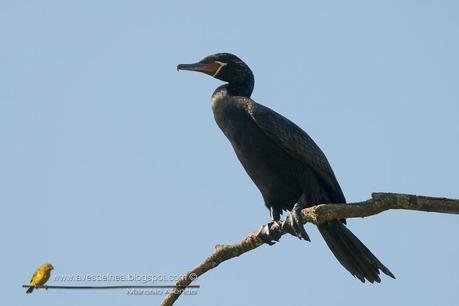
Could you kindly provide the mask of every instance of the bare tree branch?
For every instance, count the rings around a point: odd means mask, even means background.
[[[392,209],[398,209],[455,214],[459,214],[459,200],[443,198],[420,196],[404,194],[388,193],[373,193],[371,199],[360,202],[345,204],[321,204],[308,208],[302,209],[302,224],[309,222],[316,224],[320,224],[330,220],[371,216]],[[176,290],[172,290],[162,301],[161,306],[171,306],[179,297],[183,289],[190,285],[193,280],[227,260],[241,255],[260,246],[264,243],[257,238],[257,231],[255,231],[239,242],[231,245],[217,245],[211,255],[198,265],[186,273],[182,279],[178,281],[175,285]]]

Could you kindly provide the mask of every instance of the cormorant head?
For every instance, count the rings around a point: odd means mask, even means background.
[[[253,74],[249,67],[240,59],[235,55],[228,53],[220,53],[208,56],[196,63],[192,64],[180,64],[177,66],[177,70],[184,70],[201,72],[223,81],[229,83],[228,89],[234,94],[249,96],[253,90],[254,80]]]

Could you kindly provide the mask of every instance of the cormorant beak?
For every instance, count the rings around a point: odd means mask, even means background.
[[[220,70],[223,65],[223,63],[216,62],[208,63],[203,63],[197,62],[199,63],[189,64],[179,64],[177,67],[177,71],[183,70],[190,71],[194,71],[201,72],[207,74],[211,76],[215,76]]]

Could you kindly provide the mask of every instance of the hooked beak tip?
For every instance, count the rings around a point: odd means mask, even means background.
[[[176,66],[177,71],[189,70],[187,71],[199,71],[200,65],[196,64],[180,64]]]

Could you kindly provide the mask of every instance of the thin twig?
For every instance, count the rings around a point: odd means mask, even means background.
[[[371,216],[392,209],[400,209],[455,214],[459,214],[459,200],[443,198],[420,196],[404,194],[388,193],[373,193],[372,198],[366,201],[347,204],[321,204],[311,207],[302,210],[302,224],[309,222],[316,224],[320,224],[330,220]],[[176,283],[176,289],[187,288],[195,279],[208,271],[216,267],[221,263],[232,258],[237,257],[260,246],[264,243],[256,237],[258,231],[254,231],[245,238],[239,242],[231,245],[217,245],[211,255],[191,270],[187,272],[183,278]],[[175,290],[168,293],[161,303],[161,306],[171,306],[180,297],[181,290]],[[287,234],[283,232],[282,235]]]

